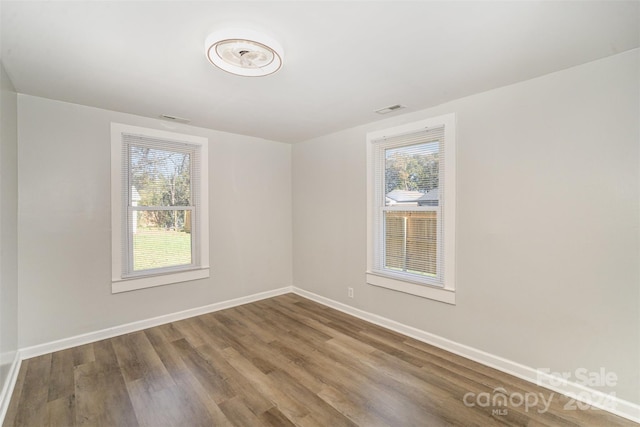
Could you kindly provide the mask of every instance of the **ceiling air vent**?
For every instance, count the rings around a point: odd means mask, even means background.
[[[188,119],[170,115],[162,114],[159,117],[166,120],[178,122],[183,123],[188,123],[192,120]]]
[[[376,113],[381,114],[385,114],[398,110],[406,108],[406,106],[404,105],[397,104],[389,106],[388,106],[375,111]]]

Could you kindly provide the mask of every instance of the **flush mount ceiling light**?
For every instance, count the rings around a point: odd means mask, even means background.
[[[207,38],[205,44],[206,56],[212,64],[230,73],[243,76],[264,76],[274,73],[282,67],[283,53],[282,47],[275,40],[256,32],[248,30],[221,30],[210,34]]]

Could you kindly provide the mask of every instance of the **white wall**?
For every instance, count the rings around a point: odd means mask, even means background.
[[[639,52],[635,50],[535,79],[451,102],[441,106],[350,129],[293,146],[293,184],[294,286],[535,368],[574,372],[578,367],[596,371],[602,366],[618,375],[617,397],[640,404],[639,158]],[[451,112],[457,113],[458,148],[457,225],[457,304],[453,306],[365,284],[366,254],[366,132]],[[347,286],[355,287],[355,299],[347,298]]]
[[[0,347],[15,350],[15,279],[19,277],[19,347],[25,347],[293,284],[321,295],[532,367],[566,371],[605,368],[618,374],[617,396],[640,404],[640,189],[639,62],[636,50],[529,81],[461,99],[434,108],[392,118],[290,146],[284,144],[18,94],[17,189],[20,195],[17,228],[19,236],[17,270],[5,269],[6,253],[17,244],[11,221],[17,199],[15,179],[15,109],[14,94],[3,89],[2,120],[2,241]],[[452,306],[368,285],[364,281],[366,244],[365,132],[451,112],[458,113],[457,305]],[[109,125],[111,121],[201,135],[210,138],[211,262],[211,279],[111,295],[110,290],[110,204]],[[355,299],[346,298],[346,286],[355,287]]]
[[[114,326],[291,285],[291,145],[183,125],[19,94],[18,106],[19,241],[18,262],[20,291],[19,298],[19,346],[23,348]],[[207,279],[111,295],[110,166],[110,121],[209,137],[211,278]]]
[[[17,95],[0,61],[0,86],[1,90],[0,109],[0,390],[2,390],[5,381],[11,364],[16,354],[18,342],[18,323],[17,305],[18,299],[17,252],[17,210],[18,206],[17,187]]]

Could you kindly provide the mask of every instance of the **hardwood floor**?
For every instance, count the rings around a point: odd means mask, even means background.
[[[23,361],[4,426],[323,426],[339,426],[542,425],[555,426],[564,425],[631,426],[635,423],[599,410],[564,410],[568,398],[426,344],[387,330],[292,294],[282,296],[172,323]],[[494,397],[501,386],[510,395],[552,397],[547,412],[543,403],[527,408],[515,398],[512,405],[489,407],[464,405],[464,396],[470,404],[481,392]]]

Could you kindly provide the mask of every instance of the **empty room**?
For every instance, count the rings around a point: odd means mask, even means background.
[[[640,423],[640,1],[12,1],[0,0],[0,425],[11,426],[631,426]]]

